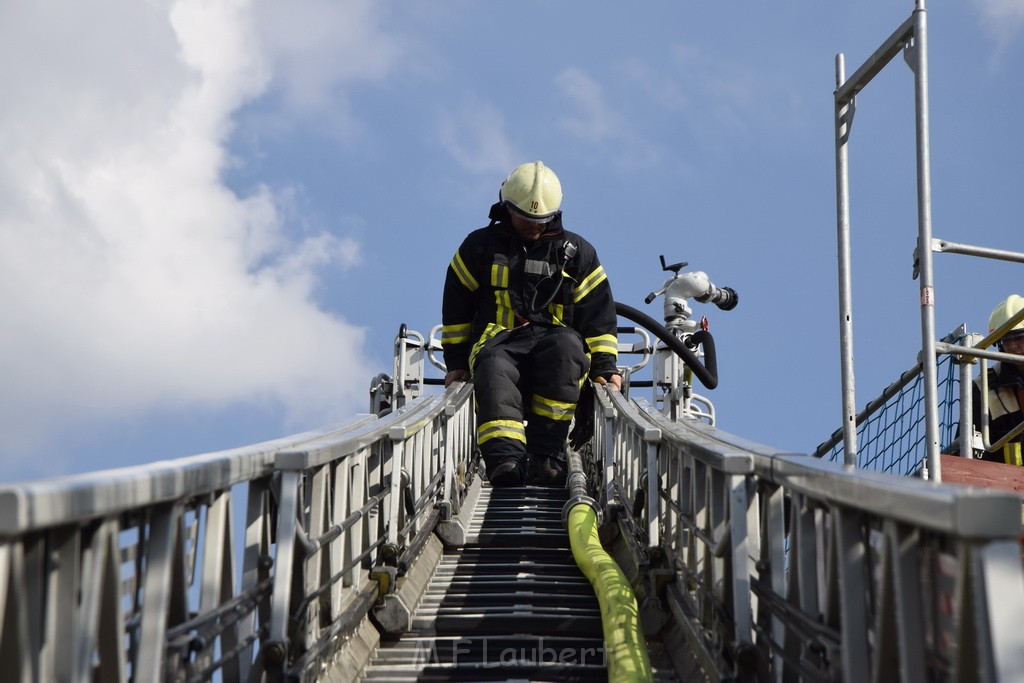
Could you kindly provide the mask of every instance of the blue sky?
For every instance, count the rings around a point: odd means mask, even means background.
[[[684,260],[741,295],[732,312],[703,307],[718,346],[720,385],[713,393],[721,428],[782,449],[808,453],[840,422],[833,99],[836,53],[844,52],[850,74],[912,13],[912,1],[756,3],[652,2],[630,7],[612,2],[246,2],[98,0],[92,3],[11,1],[0,6],[0,245],[1,480],[10,481],[148,462],[237,446],[340,421],[366,409],[369,378],[390,366],[391,343],[401,322],[425,333],[438,322],[444,269],[463,235],[482,224],[502,178],[518,163],[541,159],[561,176],[565,223],[595,243],[619,300],[658,316],[642,299],[665,279],[657,259]],[[1022,251],[1021,139],[1024,1],[971,0],[928,7],[934,235],[951,241]],[[860,407],[914,363],[921,344],[917,282],[910,278],[916,228],[912,73],[897,59],[858,98],[850,149],[857,398]],[[936,326],[941,335],[962,323],[983,332],[993,305],[1023,288],[1020,265],[936,253]]]

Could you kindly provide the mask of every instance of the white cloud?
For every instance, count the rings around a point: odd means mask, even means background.
[[[474,101],[465,104],[458,111],[445,113],[439,125],[439,142],[446,152],[452,155],[459,166],[473,173],[505,172],[517,164],[517,156],[508,140],[504,117],[494,105],[484,102]]]
[[[272,0],[256,4],[255,12],[260,39],[274,65],[273,87],[283,93],[285,107],[292,112],[323,114],[329,109],[331,116],[335,116],[342,89],[360,82],[379,82],[392,73],[408,48],[394,36],[382,29],[377,15],[383,11],[380,3],[374,0],[293,0],[278,2]]]
[[[5,83],[5,104],[0,111],[0,373],[5,379],[0,404],[0,459],[42,448],[53,426],[123,418],[161,408],[218,408],[253,401],[272,401],[298,422],[339,417],[362,407],[362,385],[351,387],[350,377],[369,377],[361,351],[364,331],[317,308],[311,297],[320,267],[346,267],[358,261],[358,243],[322,233],[299,240],[289,235],[285,209],[288,198],[266,187],[241,198],[222,183],[233,112],[262,93],[272,79],[273,59],[261,52],[252,4],[244,0],[223,1],[44,3],[16,0],[0,6],[0,81]]]
[[[788,72],[776,69],[758,70],[747,61],[724,58],[711,59],[705,52],[691,45],[677,44],[671,47],[670,69],[662,87],[665,96],[657,98],[650,89],[652,101],[671,108],[683,123],[681,129],[689,133],[699,145],[725,150],[748,145],[752,139],[782,140],[799,138],[805,135],[808,109],[803,103],[802,89]]]
[[[579,67],[567,67],[555,77],[555,84],[568,104],[566,111],[571,113],[561,117],[560,125],[569,134],[587,143],[604,146],[607,152],[613,155],[620,164],[634,168],[643,167],[657,162],[660,154],[656,146],[631,124],[627,114],[611,104],[605,89],[601,82]],[[627,75],[634,66],[622,69]]]
[[[1019,35],[1024,25],[1024,0],[974,0],[981,13],[983,25],[996,39],[1000,53]]]
[[[622,116],[608,104],[602,87],[599,82],[581,69],[571,66],[562,71],[555,79],[556,86],[561,89],[564,96],[577,110],[576,116],[565,118],[562,123],[567,130],[574,135],[588,141],[601,142],[621,134],[625,128],[625,122]]]
[[[689,103],[689,99],[683,92],[679,83],[646,63],[636,59],[626,61],[620,68],[623,78],[641,93],[643,97],[662,108],[674,112],[684,109]]]
[[[977,0],[984,15],[988,18],[994,21],[1003,20],[1011,20],[1017,22],[1018,28],[1024,20],[1024,0]]]

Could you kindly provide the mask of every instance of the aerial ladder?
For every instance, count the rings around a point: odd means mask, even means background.
[[[416,610],[403,609],[398,623],[386,623],[393,637],[384,637],[363,671],[363,680],[677,680],[682,669],[687,680],[698,671],[695,661],[679,656],[679,648],[666,648],[657,633],[666,618],[654,619],[650,600],[640,609],[631,584],[599,539],[605,513],[623,505],[613,485],[598,493],[583,466],[593,467],[591,443],[579,443],[588,457],[569,448],[570,477],[567,488],[529,487],[493,489],[483,481],[477,453],[469,470],[478,475],[465,508],[465,529],[458,543],[438,544],[432,574],[407,602],[417,604]],[[648,297],[647,304],[664,293],[665,326],[627,305],[618,304],[619,315],[647,324],[661,340],[655,345],[645,328],[622,327],[619,334],[637,336],[638,343],[621,345],[623,353],[641,355],[637,365],[622,367],[627,393],[632,375],[654,359],[656,380],[638,383],[654,388],[655,404],[674,419],[699,418],[714,422],[713,404],[706,398],[695,398],[689,381],[694,369],[712,390],[718,383],[713,341],[706,324],[691,320],[690,298],[731,310],[738,300],[733,289],[716,287],[703,272],[679,273],[685,262],[667,265],[661,256],[662,269],[672,273],[661,289]],[[403,404],[426,383],[422,371],[425,357],[444,374],[437,325],[427,339],[402,327],[396,340],[395,379],[382,374],[371,383],[376,410]],[[589,430],[593,431],[593,416],[587,416]],[[707,351],[709,363],[700,362]]]
[[[638,341],[621,343],[622,351],[653,362],[650,400],[642,396],[638,368],[629,367],[623,393],[596,386],[591,436],[572,448],[568,487],[492,490],[481,475],[475,443],[471,384],[431,392],[424,368],[437,343],[403,327],[396,337],[394,368],[374,381],[373,411],[337,425],[247,447],[143,466],[0,487],[0,655],[6,680],[223,681],[476,680],[893,680],[1019,680],[1024,640],[1015,623],[1024,606],[1018,496],[856,469],[746,441],[716,427],[713,406],[688,386],[689,372],[714,383],[711,341],[675,296],[731,306],[736,294],[669,265],[664,326],[636,328]]]
[[[399,328],[392,367],[371,381],[370,411],[334,425],[240,448],[133,467],[0,487],[0,669],[4,681],[684,680],[735,681],[1017,681],[1024,679],[1024,573],[1021,560],[1021,501],[1015,492],[942,483],[935,387],[928,389],[925,452],[908,458],[905,471],[865,468],[854,427],[873,418],[853,413],[852,358],[844,354],[853,328],[843,325],[844,425],[839,437],[847,452],[789,453],[721,430],[712,400],[702,394],[718,385],[717,360],[709,327],[693,316],[693,301],[730,309],[736,292],[661,258],[667,280],[647,301],[664,296],[661,322],[623,303],[616,311],[635,325],[620,330],[620,357],[630,357],[621,393],[599,385],[569,448],[570,473],[566,488],[491,489],[481,472],[475,438],[472,384],[458,383],[442,390],[426,371],[438,363],[436,335]],[[856,91],[901,50],[923,75],[924,0],[917,0],[914,13],[848,82],[837,63],[837,149],[841,316],[849,303],[842,247],[849,234],[842,158]],[[923,310],[924,348],[915,376],[936,383],[933,357],[998,359],[981,343],[932,338],[930,311]],[[979,254],[983,249],[919,238],[920,273],[933,305],[930,249]]]

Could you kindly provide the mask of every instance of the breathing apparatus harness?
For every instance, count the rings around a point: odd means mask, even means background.
[[[566,276],[565,267],[578,252],[578,247],[566,239],[561,246],[561,257],[552,272],[547,274],[534,286],[531,298],[527,306],[530,313],[536,313],[548,307],[554,300],[562,288]],[[541,286],[548,280],[554,277],[558,277],[549,296],[540,305],[536,303]]]
[[[544,274],[542,278],[533,286],[533,291],[530,300],[526,304],[528,313],[536,313],[548,307],[555,299],[561,290],[566,276],[565,269],[568,264],[578,253],[578,246],[568,240],[564,240],[561,246],[561,255],[557,260],[552,271]],[[509,207],[500,201],[492,206],[489,212],[490,226],[494,226],[498,221],[511,225],[511,215]],[[557,278],[548,296],[540,304],[536,303],[543,284],[552,278]],[[561,230],[560,220],[562,212],[557,212],[551,222],[559,221],[559,230]]]

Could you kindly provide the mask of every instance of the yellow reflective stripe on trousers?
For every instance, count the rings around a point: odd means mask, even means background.
[[[460,281],[469,291],[474,291],[480,286],[461,258],[461,254],[457,251],[452,260],[450,265]]]
[[[532,400],[531,411],[536,414],[553,420],[560,421],[571,420],[575,412],[576,404],[572,403],[559,401],[534,394]]]
[[[469,342],[472,323],[464,323],[466,324],[444,325],[442,327],[441,341],[442,345]]]
[[[501,326],[493,323],[489,323],[484,331],[472,347],[469,359],[469,364],[471,371],[474,367],[476,357],[486,342],[505,329]]]
[[[1021,442],[1012,442],[1004,445],[1003,448],[1004,461],[1008,464],[1020,466],[1024,465],[1022,458]]]
[[[603,266],[599,266],[583,279],[574,291],[573,303],[578,303],[602,282],[607,279]]]
[[[611,354],[617,358],[618,352],[618,343],[616,335],[609,335],[600,335],[593,337],[589,337],[585,339],[587,345],[591,353],[597,353],[601,352]]]
[[[484,423],[479,426],[477,430],[477,443],[482,444],[492,439],[501,437],[513,439],[525,443],[526,441],[524,425],[521,421],[513,420],[493,420]]]

